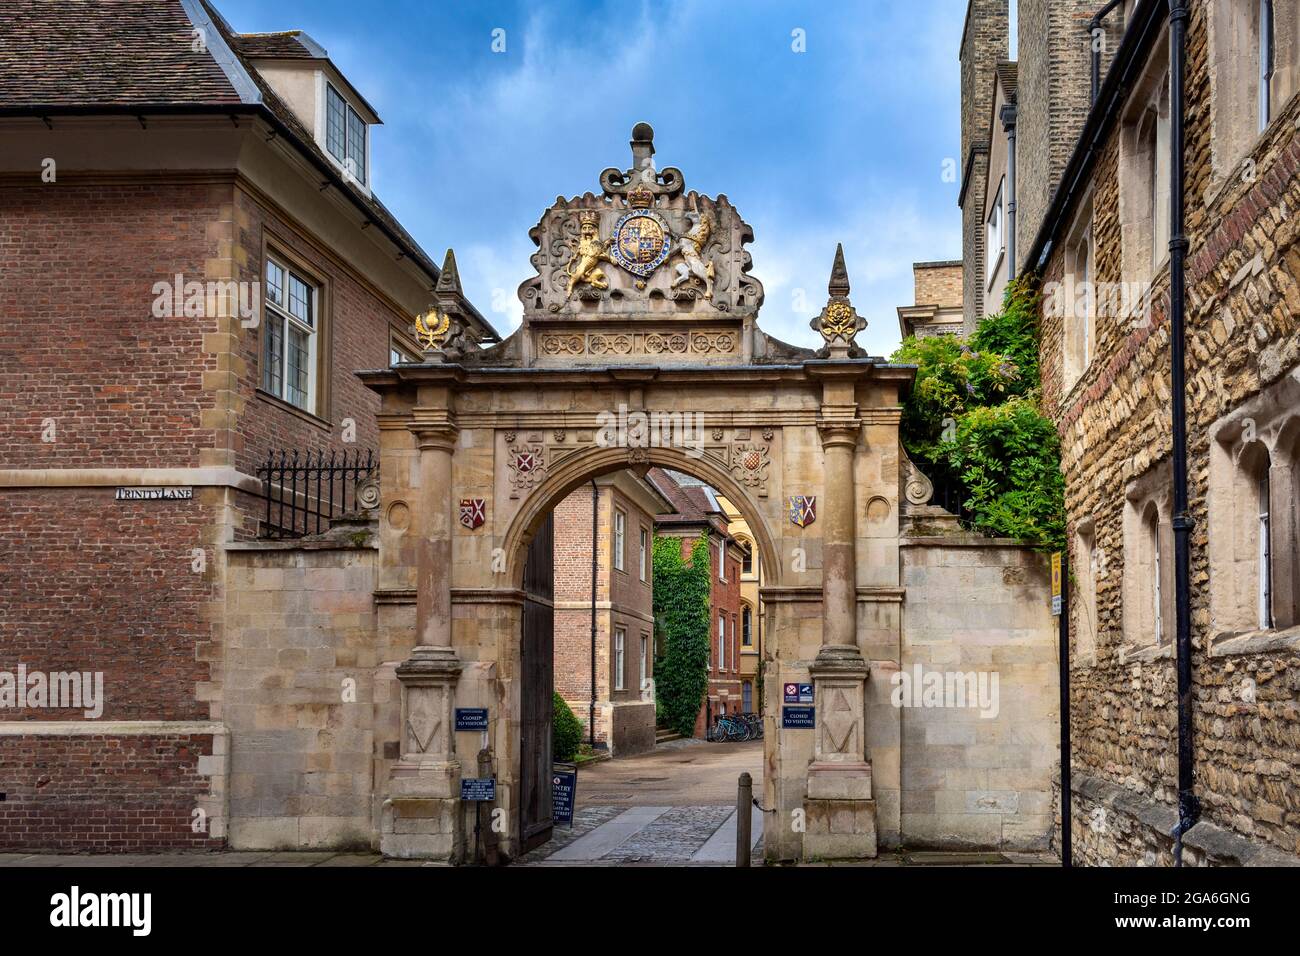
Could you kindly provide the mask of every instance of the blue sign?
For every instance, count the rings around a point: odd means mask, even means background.
[[[572,827],[576,789],[576,772],[557,772],[553,773],[552,781],[553,799],[553,814],[554,822]]]
[[[813,729],[815,725],[815,708],[811,706],[784,706],[782,710],[783,728],[790,729]]]
[[[494,777],[486,778],[462,778],[460,796],[462,800],[473,802],[493,802],[496,798],[496,782]]]
[[[810,704],[814,702],[812,683],[784,683],[783,688],[784,703],[806,703]]]
[[[488,708],[455,708],[455,727],[456,731],[475,730],[488,730]]]

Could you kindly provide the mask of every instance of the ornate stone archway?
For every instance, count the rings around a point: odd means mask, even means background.
[[[870,651],[899,644],[899,505],[910,474],[898,445],[899,400],[913,372],[861,354],[853,339],[865,323],[852,308],[843,256],[837,249],[825,307],[811,323],[827,343],[817,352],[791,346],[765,335],[756,324],[763,294],[744,245],[753,235],[726,198],[687,193],[680,170],[655,170],[652,131],[643,123],[632,132],[632,167],[600,174],[601,194],[556,200],[533,230],[535,276],[522,284],[523,326],[501,345],[482,350],[466,337],[468,309],[449,253],[431,310],[416,321],[426,361],[361,376],[382,397],[381,590],[416,592],[414,619],[381,607],[381,629],[389,646],[415,645],[396,673],[402,685],[401,741],[384,804],[382,849],[392,856],[460,859],[473,823],[459,802],[459,778],[477,775],[475,760],[486,739],[498,782],[497,804],[515,820],[519,769],[519,653],[524,549],[553,504],[572,488],[601,473],[662,463],[716,484],[745,513],[769,573],[765,588],[766,680],[766,851],[769,858],[874,856],[877,824],[872,759],[885,763],[886,783],[897,791],[897,722],[869,720],[873,708],[887,706],[888,690],[869,681]],[[814,684],[816,726],[782,728],[783,684]],[[456,707],[487,707],[491,729],[483,736],[454,731]],[[507,822],[503,849],[513,854],[519,841]]]

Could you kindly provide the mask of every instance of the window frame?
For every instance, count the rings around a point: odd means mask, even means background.
[[[987,291],[992,289],[1005,253],[1005,185],[1006,179],[1004,175],[1000,180],[990,211],[985,223],[985,249],[986,271],[985,282]],[[996,255],[992,250],[992,243],[995,237],[997,242]]]
[[[325,284],[310,270],[303,268],[295,258],[284,254],[277,248],[265,246],[262,253],[263,313],[258,348],[258,390],[294,410],[317,418],[321,417],[327,388],[323,372],[326,352],[324,306],[326,301]],[[307,339],[306,378],[307,386],[303,403],[295,402],[289,395],[290,330],[305,333]],[[295,280],[308,289],[306,320],[294,313],[288,301],[290,283]],[[275,386],[270,380],[269,346],[272,329],[276,326],[280,328],[279,355],[279,385]],[[281,272],[279,303],[272,298],[271,267]]]
[[[639,679],[638,686],[638,690],[645,690],[649,676],[649,636],[646,632],[641,632],[640,639]]]
[[[742,625],[741,630],[741,647],[754,647],[753,641],[752,608],[748,603],[742,605],[741,618]]]
[[[726,669],[726,616],[725,611],[720,610],[718,617],[718,657],[716,669],[718,673],[723,673]]]
[[[649,566],[648,555],[648,548],[649,536],[647,528],[643,525],[639,525],[639,580],[644,583],[648,583]]]
[[[1069,280],[1069,291],[1062,316],[1062,366],[1064,390],[1069,393],[1085,375],[1095,356],[1097,313],[1096,280],[1095,276],[1096,264],[1093,197],[1090,190],[1080,204],[1069,232],[1064,251],[1064,268]],[[1079,289],[1083,291],[1083,315],[1079,314]],[[1083,256],[1082,279],[1080,275],[1081,250],[1087,254]],[[1075,323],[1082,323],[1081,330]]]
[[[325,119],[324,140],[325,152],[343,171],[346,177],[350,178],[364,188],[368,188],[369,139],[369,125],[351,103],[332,82],[326,79],[325,105],[324,110]],[[336,154],[331,143],[331,108],[333,103],[331,96],[342,105],[340,134],[342,155]],[[354,134],[353,119],[360,125],[360,176],[356,172],[357,166],[352,147]]]
[[[625,666],[625,659],[626,627],[619,626],[614,629],[614,691],[626,691]]]
[[[626,573],[625,564],[625,546],[626,512],[615,506],[612,531],[613,537],[612,543],[613,561],[613,567],[617,571]]]
[[[1257,15],[1257,44],[1256,53],[1258,72],[1257,81],[1259,85],[1257,96],[1258,120],[1258,132],[1262,133],[1270,126],[1273,119],[1273,102],[1272,85],[1276,70],[1276,13],[1273,0],[1258,0]]]

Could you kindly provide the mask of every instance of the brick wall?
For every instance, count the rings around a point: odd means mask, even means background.
[[[914,279],[914,305],[935,305],[943,307],[961,306],[963,288],[962,263],[927,264],[917,263],[913,265]]]
[[[204,849],[220,847],[224,841],[203,823],[196,829],[195,809],[205,806],[212,783],[202,764],[213,756],[213,734],[144,734],[140,735],[0,736],[0,790],[6,797],[0,804],[0,851],[131,852],[181,848]]]
[[[964,178],[962,185],[963,308],[968,331],[972,330],[983,309],[982,296],[984,269],[984,207],[988,160],[989,127],[995,83],[994,66],[1008,54],[1008,0],[970,0],[959,57],[961,82],[961,151],[959,162]]]
[[[153,317],[154,283],[173,282],[176,272],[197,280],[205,275],[205,261],[218,255],[218,243],[208,230],[230,198],[230,184],[156,183],[78,185],[71,183],[56,185],[5,185],[0,191],[0,273],[0,371],[0,467],[197,467],[201,449],[212,446],[215,434],[201,419],[214,400],[204,390],[203,373],[216,369],[215,357],[204,353],[204,336],[217,330],[215,319]],[[46,420],[53,420],[55,441],[42,441]]]
[[[1017,248],[1021,266],[1043,221],[1052,196],[1077,141],[1090,104],[1091,36],[1088,29],[1089,19],[1101,4],[1091,0],[1021,0],[1018,7],[1017,200]],[[1102,65],[1103,75],[1119,39],[1120,14],[1115,10],[1107,21],[1106,52]]]
[[[1295,701],[1300,679],[1293,652],[1257,650],[1247,653],[1210,652],[1215,634],[1210,604],[1208,477],[1211,424],[1300,364],[1300,226],[1290,212],[1300,201],[1300,144],[1295,133],[1300,101],[1293,101],[1255,148],[1255,177],[1232,179],[1217,194],[1211,191],[1210,149],[1211,121],[1205,5],[1193,4],[1188,37],[1187,222],[1190,247],[1187,265],[1188,424],[1192,615],[1196,789],[1209,825],[1291,854],[1300,852],[1300,809],[1293,780],[1300,762],[1300,728]],[[1076,654],[1071,691],[1075,771],[1120,787],[1168,808],[1176,795],[1176,684],[1171,653],[1135,655],[1125,648],[1123,514],[1125,484],[1170,455],[1168,272],[1156,276],[1149,324],[1108,318],[1099,323],[1096,356],[1070,394],[1061,389],[1062,319],[1049,310],[1043,315],[1041,352],[1045,405],[1061,432],[1068,518],[1072,532],[1082,520],[1093,520],[1102,564],[1097,579],[1095,658]],[[1122,280],[1118,218],[1117,131],[1104,147],[1094,173],[1097,278],[1104,283]],[[1080,844],[1084,862],[1137,862],[1142,840],[1111,843],[1119,857]],[[1059,244],[1043,276],[1047,282],[1062,277],[1063,267]],[[1081,604],[1074,601],[1072,635],[1081,633]],[[1256,687],[1249,701],[1239,691],[1248,676]]]

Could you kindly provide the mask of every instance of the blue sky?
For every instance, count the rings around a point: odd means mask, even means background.
[[[596,191],[602,168],[630,166],[629,131],[642,119],[656,128],[656,164],[681,168],[688,188],[727,195],[754,229],[753,272],[766,286],[760,326],[794,344],[818,345],[807,321],[821,308],[836,241],[843,242],[856,305],[870,324],[859,340],[872,354],[889,354],[899,341],[895,307],[912,302],[911,262],[960,257],[959,184],[943,172],[960,148],[958,50],[966,0],[727,0],[670,0],[658,3],[503,0],[397,0],[358,4],[353,0],[216,0],[236,31],[305,30],[319,42],[386,123],[373,132],[373,181],[378,194],[436,261],[454,246],[467,294],[504,334],[518,326],[521,308],[514,290],[532,272],[528,231],[556,196]],[[505,52],[492,52],[493,30],[504,30]],[[803,30],[806,52],[795,52],[794,30]]]

